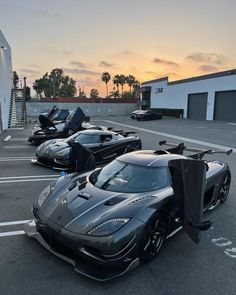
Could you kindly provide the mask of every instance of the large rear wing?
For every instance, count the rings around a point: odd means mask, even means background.
[[[167,152],[179,154],[183,154],[184,151],[191,152],[195,153],[191,155],[188,156],[191,157],[191,158],[201,160],[205,155],[210,154],[224,154],[228,156],[233,152],[233,149],[223,150],[210,150],[212,149],[207,150],[189,147],[185,146],[184,143],[177,144],[164,141],[160,141],[159,144],[161,146],[163,145],[171,147],[172,148],[166,150],[169,151]]]

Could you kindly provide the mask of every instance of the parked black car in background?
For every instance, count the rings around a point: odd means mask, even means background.
[[[141,111],[143,110],[136,110],[130,113],[130,117],[133,119],[135,119],[136,115]]]
[[[49,114],[47,117],[42,115],[39,115],[40,127],[42,127],[38,130],[34,131],[32,135],[29,136],[28,141],[32,143],[39,144],[48,140],[58,138],[66,138],[76,132],[80,130],[82,130],[82,122],[84,121],[85,115],[81,108],[77,106],[77,109],[72,112],[67,118],[65,122],[65,123],[56,124],[51,120]]]
[[[155,120],[162,119],[162,115],[161,113],[157,113],[151,110],[142,110],[135,114],[135,119],[139,120],[137,121],[151,120]]]
[[[142,147],[142,143],[139,137],[133,135],[134,132],[128,132],[122,131],[119,133],[107,130],[103,130],[87,129],[89,130],[80,131],[65,139],[55,139],[49,140],[41,144],[36,150],[36,159],[33,159],[32,162],[40,164],[56,169],[66,170],[70,170],[73,168],[72,151],[68,141],[74,140],[74,145],[78,144],[79,145],[81,144],[93,152],[94,157],[97,164],[105,163],[111,161],[118,156],[136,150],[140,150]]]

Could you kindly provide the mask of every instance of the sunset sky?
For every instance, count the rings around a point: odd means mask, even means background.
[[[98,88],[100,96],[105,94],[105,85],[101,81],[101,73],[107,71],[112,74],[132,74],[141,82],[169,75],[169,80],[177,80],[183,78],[236,68],[236,0],[230,0],[135,0],[0,0],[0,28],[8,41],[12,49],[13,69],[17,71],[20,77],[27,77],[29,85],[37,78],[57,67],[61,68],[77,81],[77,86],[83,87],[88,96],[91,88]],[[111,91],[113,86],[111,82],[109,88]]]

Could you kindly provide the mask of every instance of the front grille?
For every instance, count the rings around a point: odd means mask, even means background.
[[[54,251],[75,261],[79,258],[79,253],[77,252],[72,248],[68,247],[61,243],[53,236],[58,235],[59,235],[59,233],[47,232],[47,233],[41,229],[38,229],[38,231],[41,235],[45,241]]]

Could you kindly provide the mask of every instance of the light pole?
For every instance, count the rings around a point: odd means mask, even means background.
[[[24,82],[23,95],[23,117],[24,125],[27,125],[27,118],[26,103],[26,77],[23,78]]]

